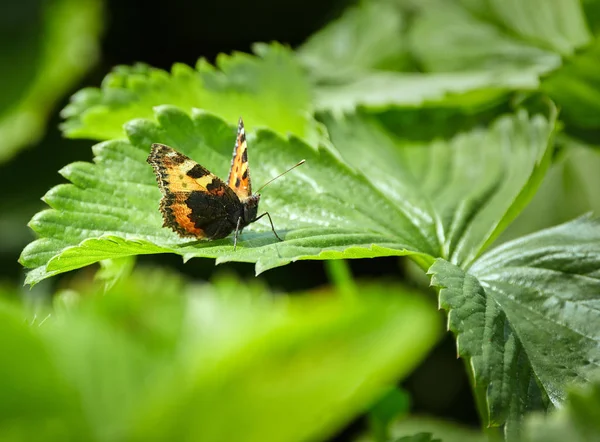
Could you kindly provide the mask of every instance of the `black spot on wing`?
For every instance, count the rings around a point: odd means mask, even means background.
[[[188,160],[189,160],[189,158],[177,152],[176,151],[177,155],[172,155],[170,156],[170,160],[173,164],[178,165],[182,164]]]
[[[199,164],[196,164],[195,166],[190,169],[187,173],[188,176],[195,179],[200,178],[207,175],[210,175],[210,172]]]
[[[237,178],[236,179],[235,186],[236,188],[240,186],[241,182],[239,177]]]
[[[246,169],[242,175],[242,179],[244,179],[244,180],[248,178],[248,169]]]
[[[242,154],[242,162],[244,163],[248,162],[247,149],[245,149]]]
[[[225,190],[224,188],[226,187],[220,180],[212,179],[214,180],[209,183],[208,183],[206,187],[207,191],[212,192],[222,189]]]

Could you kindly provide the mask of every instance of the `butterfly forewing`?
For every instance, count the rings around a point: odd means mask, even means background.
[[[235,227],[235,222],[243,209],[241,203],[233,190],[217,177],[205,168],[186,156],[165,145],[154,143],[148,161],[153,167],[163,196],[160,206],[164,221],[164,226],[169,227],[182,236],[211,239],[223,238],[232,232]]]
[[[240,117],[236,140],[233,152],[233,156],[228,179],[228,184],[231,189],[233,189],[237,196],[242,200],[246,199],[252,195],[250,175],[248,164],[247,144],[243,121]]]

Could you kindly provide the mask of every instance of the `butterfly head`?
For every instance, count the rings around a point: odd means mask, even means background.
[[[247,198],[242,201],[242,204],[244,209],[243,218],[246,225],[252,222],[256,219],[258,210],[258,206],[260,198],[260,194],[253,194]]]

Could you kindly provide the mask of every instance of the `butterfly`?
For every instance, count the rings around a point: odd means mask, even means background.
[[[169,227],[181,236],[212,240],[224,238],[234,232],[234,251],[236,250],[238,237],[245,227],[265,216],[269,219],[273,233],[278,240],[283,241],[275,231],[271,217],[267,211],[258,216],[259,193],[253,194],[248,163],[248,149],[243,121],[240,117],[230,170],[226,184],[214,174],[188,157],[163,144],[152,144],[147,161],[153,168],[163,196],[160,203],[160,210],[164,219],[163,227]],[[266,183],[261,189],[272,181],[305,162],[303,160],[294,166]]]

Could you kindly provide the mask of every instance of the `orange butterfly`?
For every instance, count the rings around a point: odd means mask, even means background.
[[[282,241],[275,231],[270,214],[266,212],[257,217],[260,194],[252,194],[247,151],[247,144],[243,122],[240,118],[227,185],[220,179],[205,168],[188,157],[163,144],[153,144],[147,161],[154,169],[163,196],[159,207],[164,219],[163,227],[169,227],[181,236],[212,240],[224,238],[234,231],[234,250],[236,250],[238,237],[243,228],[265,216],[269,218],[272,230],[277,239]],[[266,183],[263,187],[294,168],[304,163],[303,160],[294,166]]]

